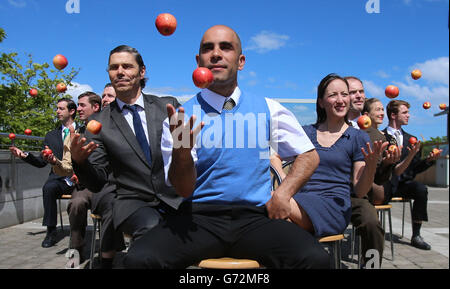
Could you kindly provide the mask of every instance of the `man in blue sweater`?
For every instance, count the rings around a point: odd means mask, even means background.
[[[131,268],[185,268],[207,258],[228,257],[254,259],[264,266],[270,268],[329,268],[328,254],[311,234],[287,220],[290,210],[290,199],[309,178],[319,163],[319,159],[314,147],[293,114],[276,102],[265,98],[254,98],[241,92],[237,83],[237,73],[244,68],[245,60],[238,35],[228,26],[216,25],[207,30],[201,40],[199,53],[196,57],[198,66],[210,69],[214,76],[214,81],[208,88],[204,89],[177,111],[172,105],[167,105],[168,117],[164,123],[161,143],[166,175],[166,183],[173,186],[177,193],[185,198],[176,214],[169,216],[158,225],[132,244],[124,261],[125,266]],[[297,158],[287,177],[275,191],[271,193],[269,146],[273,147],[284,158]]]

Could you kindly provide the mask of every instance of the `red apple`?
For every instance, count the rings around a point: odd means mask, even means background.
[[[9,139],[12,140],[13,140],[17,137],[16,136],[14,133],[10,133],[9,135]]]
[[[37,89],[33,88],[29,90],[29,95],[33,97],[37,96],[38,92]]]
[[[388,85],[385,90],[385,94],[387,97],[392,99],[393,98],[397,97],[399,94],[399,88],[393,85]]]
[[[441,110],[445,110],[447,107],[447,105],[445,103],[441,103],[440,105],[439,103],[439,107]]]
[[[431,107],[431,103],[427,101],[423,103],[423,108],[425,109],[429,109]]]
[[[413,145],[417,143],[417,138],[413,137],[412,136],[409,140],[409,142],[412,146]]]
[[[31,135],[32,134],[32,130],[30,129],[25,129],[24,133],[26,134],[24,135]]]
[[[411,72],[411,77],[415,80],[419,79],[422,76],[422,72],[418,69],[416,69]]]
[[[433,155],[437,155],[440,154],[440,149],[436,148],[432,148],[434,149],[432,151]]]
[[[60,54],[57,54],[53,59],[53,63],[56,69],[61,70],[65,68],[68,64],[68,61],[66,57]]]
[[[50,149],[44,149],[43,151],[43,155],[46,156],[48,156],[52,154],[52,150]]]
[[[365,115],[362,115],[358,118],[357,123],[360,129],[364,130],[369,128],[370,126],[371,128],[371,120],[369,116]]]
[[[398,147],[395,145],[393,144],[388,147],[388,151],[393,153],[398,150]]]
[[[86,128],[89,132],[93,134],[97,134],[101,131],[102,125],[101,123],[95,120],[90,120],[92,121],[89,121]]]
[[[202,67],[198,67],[198,68],[194,70],[192,77],[195,85],[200,88],[205,88],[209,86],[213,81],[214,77],[212,73],[208,68]]]
[[[66,91],[67,89],[67,88],[66,84],[61,82],[62,83],[58,83],[56,87],[57,91],[60,93],[62,93]]]
[[[157,29],[162,35],[167,36],[168,36],[174,33],[176,29],[177,25],[177,23],[176,18],[172,15],[168,13],[162,13],[157,16],[155,23]]]

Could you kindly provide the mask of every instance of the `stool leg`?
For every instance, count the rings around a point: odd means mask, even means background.
[[[405,209],[405,203],[403,200],[403,204],[402,219],[402,239],[404,236],[404,225]]]
[[[95,248],[96,230],[97,224],[97,220],[93,218],[93,231],[91,241],[90,257],[90,261],[89,268],[92,269],[94,257]]]
[[[392,226],[391,211],[389,208],[388,212],[389,224],[390,237],[391,249],[392,261],[394,261],[394,252],[393,241]]]
[[[351,260],[353,260],[355,243],[355,228],[353,224],[352,224],[351,241]]]
[[[340,263],[341,265],[340,254],[340,249],[339,242],[340,240],[333,242],[333,249],[334,261],[335,269],[339,269],[341,268]]]
[[[101,230],[102,226],[101,221],[100,219],[99,226],[99,254],[98,252],[99,257],[99,261],[101,264],[102,260],[102,249]]]
[[[356,237],[358,240],[358,269],[362,268],[361,267],[362,251],[361,237],[362,236],[358,235]]]
[[[63,224],[62,212],[61,205],[61,199],[58,199],[59,206],[59,210],[60,220],[61,231],[64,231]]]

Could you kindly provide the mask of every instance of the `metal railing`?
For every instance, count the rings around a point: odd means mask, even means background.
[[[31,150],[40,151],[42,148],[42,144],[40,145],[36,145],[37,141],[42,143],[44,141],[44,137],[35,136],[31,136],[19,134],[16,134],[15,137],[9,144],[4,142],[0,142],[0,149],[7,149],[11,146],[15,145],[16,140],[25,140],[19,145],[25,150]],[[6,133],[0,132],[0,138],[5,138],[9,139],[9,134],[11,133]],[[29,144],[28,141],[33,141],[34,143]]]

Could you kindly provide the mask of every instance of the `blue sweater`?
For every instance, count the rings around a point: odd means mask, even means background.
[[[207,103],[203,99],[199,93],[183,105],[187,116],[196,115],[197,119],[195,126],[204,120],[205,126],[197,137],[197,155],[198,159],[196,164],[197,176],[196,186],[193,195],[184,201],[202,202],[217,204],[233,204],[262,206],[271,198],[270,163],[269,159],[270,111],[264,98],[251,99],[242,94],[237,105],[232,110],[219,113]]]

